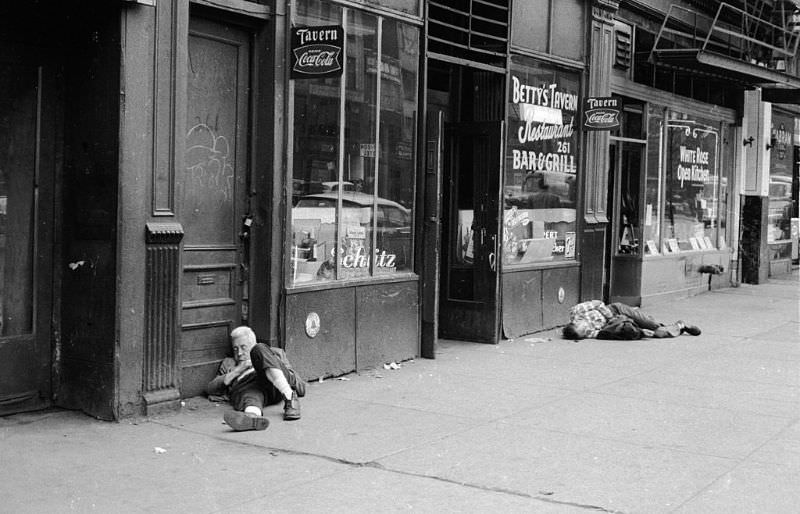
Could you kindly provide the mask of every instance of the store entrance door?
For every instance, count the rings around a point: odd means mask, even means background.
[[[610,157],[609,184],[607,210],[611,219],[611,226],[607,233],[606,245],[604,297],[607,302],[619,302],[637,306],[641,304],[641,295],[642,251],[640,242],[639,203],[641,183],[645,168],[646,148],[644,142],[632,141],[620,141],[613,138],[609,147]]]
[[[442,263],[440,293],[439,333],[442,338],[488,343],[498,343],[500,337],[498,251],[499,210],[500,206],[500,181],[502,162],[502,121],[450,123],[444,125],[444,183],[443,192]]]
[[[244,29],[200,18],[191,18],[188,43],[186,128],[184,169],[181,175],[180,215],[185,234],[183,240],[181,296],[181,345],[179,355],[181,371],[181,396],[186,397],[201,394],[220,362],[230,351],[228,335],[233,328],[247,320],[249,247],[248,166],[250,66],[251,34]]]
[[[43,408],[51,404],[52,395],[51,374],[51,334],[53,291],[53,233],[56,126],[55,69],[39,64],[37,54],[11,45],[16,51],[4,50],[5,46],[0,46],[0,415]]]

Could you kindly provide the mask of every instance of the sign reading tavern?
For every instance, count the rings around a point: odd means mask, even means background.
[[[292,27],[292,41],[291,48],[292,58],[291,79],[298,79],[319,78],[341,76],[342,72],[342,54],[344,43],[344,31],[342,26],[330,25],[332,26]]]
[[[619,119],[622,108],[621,99],[616,97],[588,97],[584,99],[583,122],[583,129],[588,131],[605,130],[610,130],[619,127],[620,123]]]

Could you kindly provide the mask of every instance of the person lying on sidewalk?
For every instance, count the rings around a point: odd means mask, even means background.
[[[697,326],[687,324],[681,320],[669,325],[655,321],[652,316],[646,314],[638,308],[621,303],[613,303],[606,306],[601,300],[592,300],[576,304],[570,311],[570,322],[562,329],[563,338],[577,340],[588,338],[632,340],[647,337],[661,338],[676,337],[684,333],[696,336],[702,332]]]
[[[216,377],[210,381],[206,389],[208,397],[227,396],[235,410],[224,413],[224,420],[235,431],[256,430],[265,430],[270,422],[263,415],[263,407],[284,401],[284,420],[300,420],[300,407],[298,398],[305,395],[305,383],[292,368],[284,351],[262,343],[257,343],[256,335],[249,327],[241,326],[234,329],[230,334],[233,358],[225,358],[220,364]]]

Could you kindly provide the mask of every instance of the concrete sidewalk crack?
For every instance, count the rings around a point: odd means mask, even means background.
[[[540,495],[534,495],[519,491],[499,487],[489,486],[460,481],[434,475],[405,471],[386,467],[379,463],[373,461],[365,463],[360,467],[365,467],[372,468],[401,475],[423,478],[483,491],[504,494],[540,501],[547,503],[574,507],[592,511],[614,514],[624,514],[624,511],[614,510],[609,509],[599,506],[555,499]]]
[[[535,495],[515,490],[498,487],[488,486],[455,480],[435,475],[407,471],[386,467],[375,460],[364,462],[360,462],[332,456],[310,452],[265,446],[244,441],[238,441],[160,422],[152,419],[152,422],[177,431],[187,432],[203,436],[226,443],[242,446],[265,452],[293,456],[299,456],[320,459],[354,469],[365,468],[374,469],[399,475],[422,478],[487,492],[503,494],[559,505],[574,507],[590,511],[614,514],[625,514],[624,511],[610,509],[600,506],[554,499],[541,495]]]

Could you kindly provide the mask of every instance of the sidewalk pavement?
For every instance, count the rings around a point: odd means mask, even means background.
[[[309,385],[300,421],[283,422],[281,405],[266,409],[272,425],[264,432],[233,433],[221,420],[226,407],[201,398],[189,399],[181,413],[122,423],[99,422],[79,413],[54,410],[0,418],[0,512],[448,512],[797,513],[800,509],[800,285],[796,270],[792,276],[760,285],[719,290],[647,309],[660,320],[684,319],[702,326],[702,335],[663,340],[565,342],[554,330],[494,345],[441,341],[437,359],[404,362],[398,370],[377,369]]]

